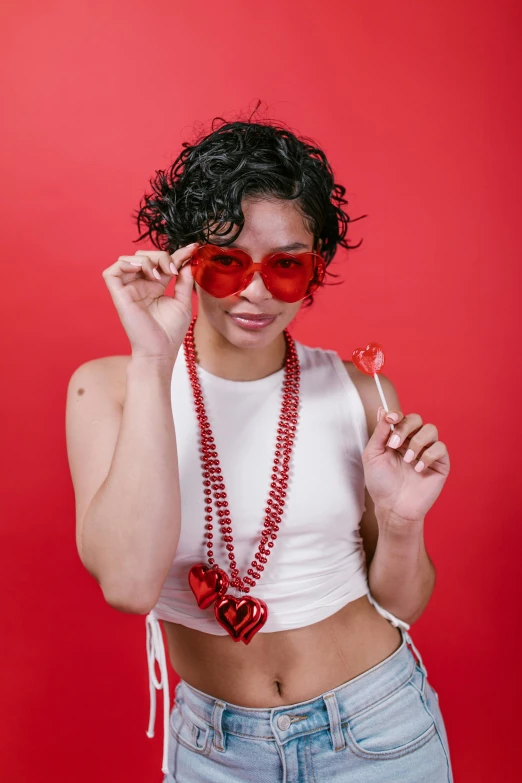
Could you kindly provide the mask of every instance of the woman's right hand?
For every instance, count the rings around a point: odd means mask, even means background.
[[[133,358],[140,357],[175,360],[191,321],[192,315],[192,296],[193,280],[190,262],[178,273],[177,269],[195,252],[198,242],[178,249],[171,256],[165,251],[144,250],[136,252],[135,256],[121,255],[115,263],[104,270],[102,275],[108,288],[122,324],[130,340]],[[177,275],[173,297],[165,296],[164,292],[173,275]],[[159,280],[153,273],[154,268],[159,276]],[[175,273],[169,266],[174,263]]]

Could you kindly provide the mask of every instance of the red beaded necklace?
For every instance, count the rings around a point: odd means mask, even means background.
[[[201,439],[201,457],[204,491],[208,565],[202,562],[191,568],[188,575],[189,584],[200,608],[205,609],[214,602],[215,617],[235,641],[242,641],[247,645],[268,619],[268,609],[265,602],[252,596],[238,598],[226,592],[229,586],[247,594],[260,578],[277,536],[284,509],[292,449],[297,427],[299,405],[300,365],[294,341],[288,332],[283,330],[287,346],[284,368],[283,392],[270,487],[258,551],[245,577],[240,577],[235,558],[230,513],[221,469],[212,432],[205,409],[202,391],[197,372],[193,329],[197,318],[193,318],[184,340],[184,353],[192,387]],[[215,562],[212,546],[213,532],[213,510],[212,491],[214,496],[218,519],[230,562],[231,579]]]

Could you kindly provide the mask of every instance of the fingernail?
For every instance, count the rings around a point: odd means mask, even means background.
[[[397,434],[393,434],[390,438],[387,444],[389,446],[392,448],[396,448],[399,445],[400,441],[400,436]]]
[[[140,262],[136,262],[130,261],[131,264],[137,267],[141,267],[142,265],[142,263]]]
[[[173,274],[176,275],[178,274],[178,271],[174,263],[172,261],[170,264],[170,269]]]
[[[425,466],[423,462],[421,461],[419,461],[416,465],[414,469],[417,472],[421,472]]]
[[[380,406],[377,413],[377,423],[380,421],[383,409],[382,406]]]
[[[408,449],[405,454],[403,458],[405,462],[410,463],[413,459],[415,455],[414,456],[414,452],[412,449]]]
[[[157,269],[155,268],[152,269],[153,273],[158,280],[161,280],[161,277]]]
[[[399,417],[398,413],[394,412],[393,412],[386,414],[386,419],[389,421],[397,422],[399,418]]]

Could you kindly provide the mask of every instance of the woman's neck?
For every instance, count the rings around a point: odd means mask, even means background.
[[[240,348],[233,345],[227,340],[208,322],[204,316],[199,315],[194,328],[194,340],[196,348],[197,363],[206,371],[219,377],[234,381],[248,381],[257,380],[283,369],[286,353],[286,343],[283,332],[265,348]]]

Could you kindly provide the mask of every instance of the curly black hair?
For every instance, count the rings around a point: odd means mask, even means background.
[[[322,239],[320,253],[327,265],[332,261],[338,245],[350,250],[359,247],[362,241],[352,246],[346,238],[349,223],[354,222],[343,209],[346,189],[334,181],[334,175],[324,152],[309,137],[297,136],[280,121],[252,122],[251,117],[246,120],[227,121],[219,116],[212,121],[211,132],[202,131],[193,144],[183,142],[183,150],[167,170],[158,170],[150,180],[152,192],[144,195],[137,210],[132,215],[140,232],[145,227],[135,243],[149,237],[154,246],[170,253],[192,241],[209,242],[210,224],[213,234],[226,237],[235,225],[239,227],[235,235],[218,243],[226,246],[236,240],[244,224],[244,215],[241,207],[242,199],[247,196],[273,198],[294,199],[314,239],[314,247]],[[310,295],[308,305],[314,300]]]

